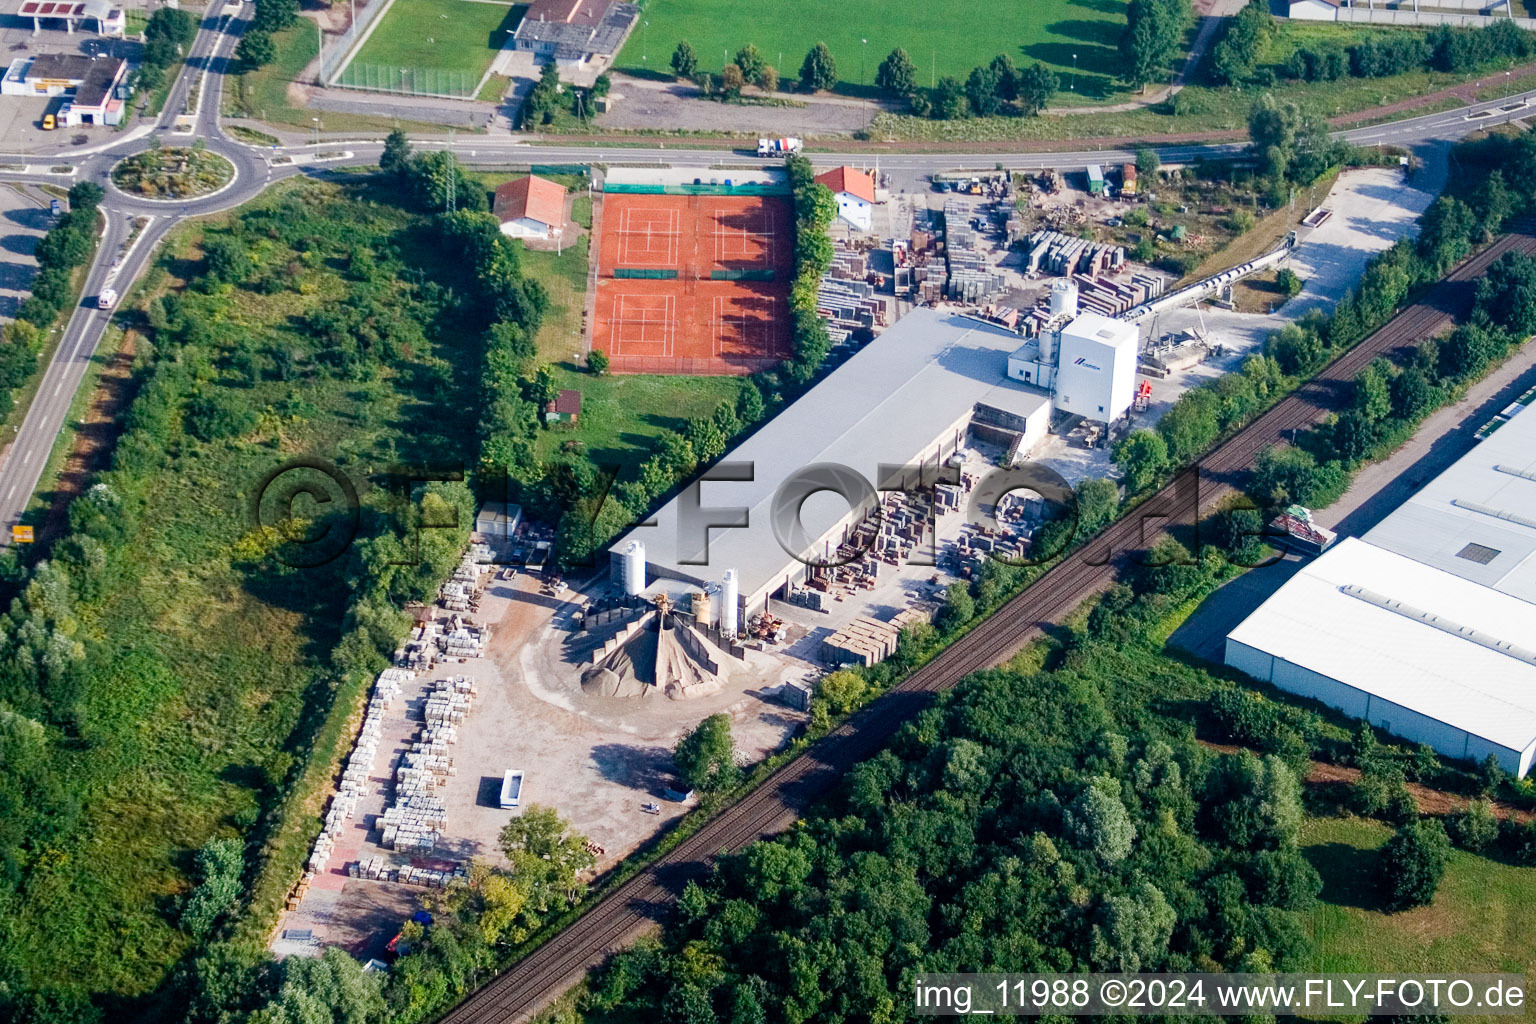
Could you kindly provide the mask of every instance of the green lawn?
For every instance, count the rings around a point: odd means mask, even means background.
[[[1525,916],[1536,897],[1536,871],[1456,850],[1432,905],[1392,915],[1380,911],[1372,894],[1378,877],[1375,851],[1391,836],[1391,829],[1378,822],[1356,818],[1320,818],[1306,821],[1301,839],[1303,853],[1322,874],[1325,885],[1318,907],[1310,913],[1307,927],[1316,947],[1316,961],[1307,968],[1327,972],[1509,972],[1529,974],[1536,970],[1536,956],[1524,932]]]
[[[341,73],[341,82],[354,85],[376,84],[426,92],[473,94],[498,51],[521,20],[527,6],[472,0],[397,0]]]
[[[1125,21],[1123,0],[1032,0],[999,4],[988,0],[957,0],[936,4],[850,4],[829,0],[779,0],[771,4],[745,5],[728,0],[652,0],[644,9],[645,25],[637,26],[615,63],[622,70],[671,74],[669,59],[679,40],[688,40],[699,56],[701,70],[718,70],[743,44],[754,43],[768,61],[777,65],[786,84],[797,76],[806,52],[818,41],[827,43],[837,62],[842,91],[859,92],[858,85],[871,85],[879,63],[893,48],[905,48],[917,68],[920,85],[929,86],[936,77],[952,75],[963,80],[972,68],[1004,52],[1017,63],[1040,61],[1064,74],[1063,91],[1072,83],[1075,54],[1075,93],[1098,99],[1120,91],[1114,77],[1120,66],[1116,42]]]

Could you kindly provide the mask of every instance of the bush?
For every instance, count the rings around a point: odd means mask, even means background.
[[[1384,881],[1386,906],[1394,910],[1404,910],[1429,904],[1433,899],[1445,870],[1451,847],[1444,828],[1438,820],[1424,819],[1401,826],[1381,850],[1379,877]]]
[[[1499,822],[1493,813],[1492,803],[1485,799],[1473,800],[1466,810],[1452,816],[1448,820],[1448,829],[1450,836],[1457,845],[1471,852],[1481,852],[1497,840],[1499,835]]]

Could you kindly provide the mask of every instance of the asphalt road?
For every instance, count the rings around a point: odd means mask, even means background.
[[[331,138],[314,145],[271,149],[249,145],[227,136],[218,123],[225,73],[246,21],[210,13],[203,24],[157,124],[136,129],[105,145],[46,154],[0,154],[0,162],[46,166],[71,165],[76,174],[29,173],[6,175],[11,180],[68,184],[80,180],[97,180],[106,188],[104,241],[89,272],[84,304],[75,311],[40,391],[0,469],[0,544],[10,543],[10,526],[20,520],[66,417],[68,408],[110,318],[94,307],[94,298],[109,279],[121,295],[139,277],[160,241],[183,218],[219,212],[249,202],[276,180],[333,166],[374,164],[382,151],[383,139],[338,140]],[[110,168],[123,158],[149,147],[153,138],[166,145],[187,144],[197,139],[235,165],[235,180],[215,195],[185,202],[147,200],[122,193],[109,182]],[[517,136],[416,139],[417,148],[451,148],[467,165],[490,166],[529,162],[649,162],[704,169],[722,160],[720,149],[616,146],[536,146]],[[1536,114],[1536,91],[1454,110],[1335,133],[1354,143],[1429,147],[1478,129]],[[933,172],[964,168],[1035,169],[1132,160],[1134,149],[1012,154],[961,152],[881,155],[878,163],[899,188],[912,189]],[[1156,147],[1164,163],[1230,156],[1243,151],[1242,143]],[[131,217],[153,218],[120,268],[111,267]],[[868,161],[869,153],[816,153],[811,158],[822,165]],[[317,153],[339,151],[347,156],[316,163]],[[197,103],[183,114],[195,88]],[[190,122],[191,131],[176,131],[182,121]]]

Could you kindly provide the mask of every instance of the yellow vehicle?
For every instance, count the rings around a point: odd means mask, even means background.
[[[52,113],[46,113],[43,117],[41,128],[50,131],[56,129],[56,116]]]

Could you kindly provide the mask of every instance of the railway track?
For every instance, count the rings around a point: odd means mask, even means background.
[[[1111,585],[1129,552],[1145,549],[1172,525],[1194,522],[1197,512],[1234,490],[1258,453],[1338,409],[1349,395],[1348,384],[1372,359],[1437,333],[1470,308],[1473,284],[1504,252],[1536,253],[1536,237],[1529,226],[1495,241],[1427,290],[1419,300],[1211,453],[1199,466],[1186,469],[1160,491],[1071,554],[973,630],[838,728],[650,867],[613,890],[573,924],[467,998],[442,1018],[443,1024],[521,1024],[578,981],[592,967],[660,920],[687,880],[703,877],[716,856],[783,831],[816,800],[830,792],[849,768],[879,751],[934,696],[973,672],[1001,664],[1087,598]]]

